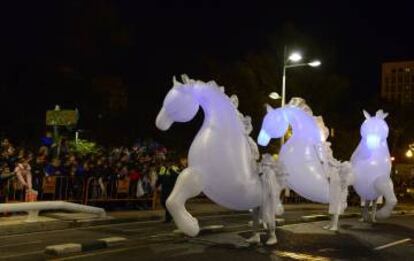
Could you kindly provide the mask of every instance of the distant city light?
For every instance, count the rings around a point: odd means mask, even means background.
[[[410,150],[406,150],[408,151],[405,153],[405,155],[407,158],[412,158],[413,157],[413,153],[412,150],[408,149]]]
[[[289,60],[293,62],[297,62],[301,60],[302,58],[301,54],[297,52],[295,52],[291,54],[288,59]]]
[[[395,161],[395,157],[393,156],[389,159],[391,159],[391,161]]]

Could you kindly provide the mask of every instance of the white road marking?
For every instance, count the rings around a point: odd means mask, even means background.
[[[154,229],[151,227],[143,227],[145,228],[141,228],[127,229],[123,229],[120,231],[125,232],[133,232],[146,231]]]
[[[94,252],[77,255],[66,257],[59,258],[53,259],[49,259],[49,261],[58,261],[69,260],[80,259],[89,257],[115,253],[124,252],[130,250],[142,248],[142,246],[133,246],[131,247],[119,248],[115,249],[105,250],[98,252]]]
[[[46,234],[55,233],[61,233],[62,231],[91,230],[89,229],[102,228],[108,227],[110,228],[118,226],[125,226],[135,224],[145,224],[156,223],[160,223],[163,221],[158,220],[156,221],[137,221],[124,223],[112,224],[108,224],[102,225],[81,227],[73,228],[69,228],[59,229],[48,231],[42,231],[32,232],[20,234],[15,234],[3,236],[0,236],[0,239],[14,238],[23,237],[29,237],[32,235]]]
[[[1,254],[0,259],[5,259],[18,257],[30,255],[36,254],[40,254],[44,253],[44,250],[39,250],[31,252],[30,252],[18,254],[8,255],[2,255]]]
[[[34,240],[36,241],[31,241],[27,242],[19,243],[10,244],[0,245],[0,248],[11,247],[20,246],[34,244],[42,243],[42,241],[40,240]]]
[[[87,230],[97,228],[111,227],[126,226],[136,224],[149,224],[162,223],[162,220],[151,220],[149,221],[141,221],[125,222],[113,224],[94,225],[82,227],[57,229],[49,231],[40,231],[21,234],[17,234],[11,235],[0,236],[0,239],[14,238],[23,237],[27,237],[31,235],[45,234],[56,233],[60,233],[63,231]],[[247,214],[242,213],[240,214],[209,215],[198,217],[198,219],[205,219],[219,217],[230,217],[248,215],[250,214]]]
[[[380,250],[391,247],[397,245],[405,243],[412,240],[410,239],[412,238],[405,238],[407,239],[403,239],[396,241],[374,248],[374,250]]]

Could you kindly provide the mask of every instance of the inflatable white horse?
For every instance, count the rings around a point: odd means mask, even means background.
[[[363,220],[368,222],[368,210],[371,200],[373,205],[373,211],[371,217],[372,221],[375,221],[375,217],[382,218],[386,218],[390,216],[393,209],[397,203],[397,199],[394,193],[393,184],[390,177],[391,169],[391,161],[387,141],[389,129],[387,124],[384,119],[389,115],[380,110],[372,118],[367,111],[362,112],[366,118],[361,127],[361,134],[362,138],[357,148],[352,155],[351,160],[355,175],[354,187],[357,193],[365,203],[363,214]],[[376,200],[382,196],[385,198],[385,205],[376,214]]]
[[[188,122],[195,116],[200,106],[204,112],[204,122],[191,146],[188,157],[188,168],[184,169],[179,176],[173,191],[167,201],[166,205],[179,229],[189,236],[196,236],[199,232],[199,223],[185,208],[185,203],[188,199],[196,196],[201,192],[215,202],[230,209],[239,210],[248,210],[263,206],[263,186],[257,170],[256,161],[252,154],[251,143],[242,122],[241,115],[232,101],[224,92],[224,88],[217,86],[215,82],[205,82],[190,80],[184,74],[182,78],[183,84],[173,79],[174,85],[165,98],[163,105],[156,119],[156,126],[163,131],[169,129],[173,122]],[[274,233],[267,243],[272,244],[277,242]],[[278,201],[281,188],[274,188],[278,194],[276,199]],[[273,204],[280,204],[280,202],[273,202]]]
[[[301,196],[311,201],[330,205],[329,213],[333,215],[332,224],[327,227],[333,230],[337,230],[339,215],[342,214],[347,205],[347,189],[351,180],[351,168],[349,164],[339,162],[334,159],[329,148],[329,144],[325,141],[328,134],[324,131],[326,127],[318,121],[318,117],[314,117],[310,109],[301,98],[293,98],[285,107],[274,109],[268,106],[268,112],[264,118],[258,140],[259,145],[267,146],[271,138],[279,138],[285,135],[290,124],[292,131],[292,135],[282,147],[280,151],[279,158],[286,169],[288,186]]]

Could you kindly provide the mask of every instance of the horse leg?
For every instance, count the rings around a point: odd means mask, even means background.
[[[362,216],[360,220],[362,222],[368,222],[369,216],[369,208],[370,202],[369,200],[365,200],[364,202],[364,206],[362,210]]]
[[[339,218],[339,213],[338,215],[337,213],[333,215],[331,220],[331,224],[329,230],[333,231],[337,231],[338,230]]]
[[[268,237],[269,235],[267,242],[266,240],[266,245],[272,245],[277,244],[278,241],[276,235],[275,231],[276,227],[276,222],[274,221],[270,223],[272,224],[268,224]]]
[[[199,174],[190,168],[185,168],[178,177],[175,185],[173,190],[171,194],[167,200],[166,205],[174,220],[174,221],[179,229],[186,234],[193,237],[199,233],[199,225],[197,219],[192,216],[185,208],[185,203],[188,199],[196,196],[201,193],[203,187],[202,180]]]
[[[252,244],[259,244],[260,242],[260,232],[259,234],[260,226],[260,209],[261,208],[257,207],[252,210],[253,223],[253,228],[254,232],[253,236],[247,239],[246,240],[247,243]]]
[[[376,221],[377,204],[377,200],[374,200],[372,204],[372,209],[370,218],[372,223],[375,223]]]
[[[383,207],[376,213],[376,218],[382,219],[385,218],[389,217],[391,214],[393,209],[397,203],[397,199],[394,192],[393,184],[390,178],[386,176],[381,176],[376,179],[374,184],[376,188],[380,195],[383,195],[385,199],[385,203]]]

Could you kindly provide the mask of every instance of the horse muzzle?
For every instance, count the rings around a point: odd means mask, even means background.
[[[171,119],[167,112],[164,108],[162,108],[157,116],[156,121],[156,127],[161,130],[164,131],[168,130],[170,128],[174,121]]]
[[[271,138],[268,133],[264,130],[262,129],[260,132],[257,140],[259,145],[263,146],[267,146],[269,143],[271,139]]]

